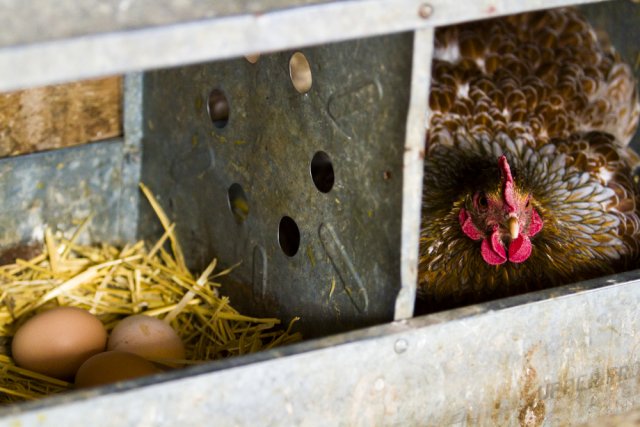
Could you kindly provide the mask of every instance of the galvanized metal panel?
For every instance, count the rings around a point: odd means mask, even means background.
[[[0,34],[0,46],[20,45],[102,33],[123,31],[158,26],[167,26],[195,20],[214,18],[245,14],[263,14],[271,11],[307,5],[329,3],[336,0],[245,0],[223,1],[199,0],[81,0],[61,0],[54,3],[48,0],[3,0],[0,4],[0,26],[3,30]]]
[[[87,234],[80,240],[121,242],[125,241],[123,230],[135,230],[135,217],[131,215],[131,209],[137,209],[137,205],[121,203],[122,186],[124,177],[122,171],[124,157],[122,140],[113,140],[84,146],[17,157],[0,159],[0,248],[4,249],[20,244],[42,239],[45,227],[69,233],[73,232],[82,220],[93,214]]]
[[[410,4],[394,1],[373,2],[366,0],[352,0],[348,2],[333,0],[236,0],[232,2],[214,2],[207,0],[84,0],[80,3],[74,0],[60,0],[54,4],[47,0],[3,0],[0,4],[0,47],[6,47],[58,40],[66,38],[174,25],[197,20],[226,18],[239,15],[252,15],[259,16],[304,7],[306,16],[313,11],[317,12],[315,18],[325,22],[325,15],[335,6],[345,7],[345,11],[357,9],[363,11],[372,7],[386,10],[391,14],[397,14],[400,9]],[[506,14],[571,4],[586,3],[590,1],[542,0],[514,1],[480,0],[454,3],[442,0],[412,4],[433,7],[433,17],[438,25],[481,18],[488,14]],[[414,15],[419,11],[414,7],[407,11]],[[389,16],[388,22],[400,17],[396,16]],[[350,14],[347,18],[363,18]],[[350,5],[339,5],[339,3],[353,3]]]
[[[0,20],[4,20],[0,52],[0,91],[4,91],[97,76],[227,58],[258,52],[268,52],[356,38],[405,31],[538,9],[594,2],[599,0],[482,0],[465,2],[408,0],[319,1],[315,4],[300,0],[266,0],[254,2],[216,2],[206,7],[201,0],[165,0],[156,6],[151,0],[126,1],[122,0],[101,1],[93,0],[83,7],[77,7],[76,2],[65,1],[60,4],[43,6],[43,2],[36,0],[24,1],[13,0],[0,2]],[[54,20],[59,13],[64,13],[64,19]],[[28,19],[14,19],[25,15]]]
[[[124,141],[120,158],[110,159],[117,164],[121,161],[121,180],[114,191],[119,192],[119,209],[117,221],[119,225],[117,238],[124,242],[132,242],[138,240],[138,235],[140,192],[138,187],[140,180],[142,160],[142,142],[144,122],[143,111],[143,75],[139,73],[129,73],[124,79],[123,115]]]
[[[371,425],[424,426],[509,425],[544,426],[578,424],[601,414],[622,412],[640,404],[640,361],[633,341],[640,326],[640,276],[637,272],[510,299],[398,322],[235,359],[210,364],[129,383],[70,394],[0,411],[0,426],[77,426],[204,425],[265,426],[288,425],[320,426],[325,425],[366,426]]]
[[[410,102],[407,114],[407,119],[403,165],[403,175],[400,260],[401,264],[401,286],[395,302],[394,320],[405,319],[413,316],[416,295],[417,271],[419,252],[419,235],[422,205],[422,188],[424,164],[425,124],[428,106],[428,97],[424,95],[429,92],[434,33],[434,29],[424,29],[414,32],[414,47],[412,61]]]
[[[302,50],[310,64],[313,83],[308,94],[295,91],[288,67],[293,51],[264,56],[254,65],[244,59],[145,74],[144,91],[143,181],[158,195],[163,206],[175,221],[187,257],[195,269],[204,268],[215,255],[227,266],[243,261],[234,272],[240,283],[225,290],[243,311],[284,317],[301,316],[300,326],[307,336],[323,335],[393,319],[394,304],[400,281],[400,263],[403,166],[413,38],[411,33],[353,41]],[[330,192],[320,192],[314,184],[310,165],[316,152],[328,153],[336,180]],[[279,245],[279,223],[285,215],[295,220],[300,231],[300,246],[295,256],[287,256]],[[216,88],[225,92],[230,107],[229,120],[224,128],[215,127],[207,111],[209,93]],[[242,186],[247,198],[246,220],[238,224],[229,192],[233,184]],[[424,136],[412,122],[411,156],[417,159],[411,170],[419,168],[419,147]],[[420,202],[419,186],[412,187],[414,205]],[[418,224],[419,208],[413,207],[414,225]],[[141,225],[158,223],[143,215]],[[158,236],[141,229],[142,236]]]

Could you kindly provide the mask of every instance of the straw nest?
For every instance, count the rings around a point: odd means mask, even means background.
[[[84,246],[76,243],[88,220],[79,226],[70,239],[45,231],[42,253],[29,260],[17,259],[14,264],[0,266],[0,404],[34,399],[72,389],[72,384],[23,369],[15,365],[9,354],[8,345],[17,327],[36,313],[57,306],[73,306],[85,309],[97,316],[109,332],[120,319],[132,314],[143,314],[160,318],[171,325],[181,337],[186,347],[186,360],[174,360],[173,367],[250,353],[299,340],[301,335],[291,332],[292,321],[286,329],[278,328],[280,320],[273,318],[255,318],[242,315],[231,306],[228,298],[218,295],[216,279],[229,273],[231,269],[216,271],[216,259],[199,275],[194,277],[188,270],[172,224],[149,190],[141,183],[141,189],[151,204],[165,230],[164,235],[149,249],[143,241],[120,248],[104,244],[96,246]]]

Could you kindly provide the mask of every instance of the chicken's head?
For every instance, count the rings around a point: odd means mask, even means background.
[[[517,188],[507,159],[503,154],[498,160],[501,178],[496,188],[479,189],[474,193],[470,194],[464,207],[459,210],[459,222],[465,235],[474,240],[482,240],[480,251],[484,261],[491,265],[500,265],[507,261],[515,263],[521,263],[528,259],[532,251],[531,237],[538,233],[543,227],[543,222],[535,207],[530,193],[521,191]]]

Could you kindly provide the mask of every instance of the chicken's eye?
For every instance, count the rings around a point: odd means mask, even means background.
[[[477,209],[482,210],[486,210],[488,206],[488,202],[486,196],[484,192],[478,192],[474,197],[474,203]]]

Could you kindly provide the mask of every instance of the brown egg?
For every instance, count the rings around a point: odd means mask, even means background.
[[[185,359],[185,351],[184,346],[180,338],[170,325],[159,319],[153,317],[142,315],[134,315],[126,318],[119,322],[112,331],[108,340],[107,349],[131,352],[150,360]]]
[[[63,379],[72,379],[77,370],[83,362],[95,354],[104,351],[107,340],[107,333],[101,321],[84,309],[72,307],[59,307],[40,313],[29,320],[16,331],[12,343],[12,356],[18,366],[53,377]]]
[[[77,387],[91,387],[158,373],[162,372],[150,362],[139,356],[132,353],[117,351],[107,351],[93,356],[84,362],[78,370],[75,379],[75,383]]]

